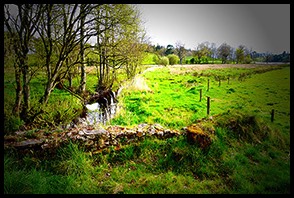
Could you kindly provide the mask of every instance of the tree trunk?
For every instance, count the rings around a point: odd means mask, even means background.
[[[28,118],[28,113],[30,106],[30,89],[29,84],[28,69],[28,65],[25,61],[21,61],[22,68],[23,82],[23,101],[24,101],[22,110],[21,117],[25,122],[29,121]],[[25,58],[23,59],[25,60]]]
[[[54,84],[53,82],[55,81],[50,81],[52,82],[48,82],[46,86],[45,92],[43,96],[43,100],[42,102],[43,104],[47,104],[49,99],[49,97],[54,87],[53,88]]]
[[[80,91],[82,93],[84,93],[86,89],[86,76],[84,60],[84,38],[83,40],[84,34],[84,29],[85,15],[84,10],[85,12],[84,6],[86,5],[82,4],[81,5],[81,10],[82,14],[81,19],[81,27],[80,31],[81,37],[82,38],[80,42],[80,52],[81,68],[81,74]]]
[[[58,77],[58,75],[56,72],[51,79],[48,79],[48,82],[47,82],[45,91],[43,96],[40,100],[39,102],[43,104],[47,104],[51,93],[53,90],[55,86],[57,77]]]
[[[19,117],[21,102],[22,94],[21,77],[21,72],[19,66],[20,65],[14,64],[15,71],[16,87],[16,97],[14,106],[13,110],[13,114],[18,117]]]

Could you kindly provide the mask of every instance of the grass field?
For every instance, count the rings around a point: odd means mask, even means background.
[[[168,67],[159,69],[141,74],[152,92],[129,89],[124,89],[119,100],[123,108],[111,124],[132,126],[141,123],[159,123],[166,127],[177,129],[187,126],[202,118],[207,117],[206,108],[208,95],[211,99],[210,115],[215,122],[215,139],[208,150],[203,150],[195,145],[190,145],[187,141],[185,135],[164,140],[152,138],[147,138],[140,142],[123,146],[121,150],[117,151],[112,147],[99,154],[94,155],[84,152],[83,148],[73,143],[58,149],[55,155],[32,152],[25,154],[18,153],[13,150],[4,150],[4,194],[22,193],[43,194],[47,193],[52,194],[66,193],[71,194],[87,193],[120,194],[215,194],[290,194],[290,66],[285,66],[270,70],[265,67],[243,69],[233,68],[215,69],[186,72],[184,68],[170,71]],[[271,109],[275,109],[275,120],[271,122]],[[198,95],[202,88],[202,101]],[[207,86],[208,78],[210,82],[209,91]],[[235,128],[229,125],[235,122]],[[230,77],[229,84],[226,77]],[[222,79],[220,86],[218,79]]]
[[[171,72],[169,68],[163,68],[150,72],[145,73],[144,76],[149,87],[154,92],[143,92],[130,89],[125,91],[122,97],[125,110],[117,118],[113,120],[113,124],[120,124],[129,125],[143,123],[141,122],[153,123],[157,122],[171,128],[180,128],[190,124],[196,120],[206,116],[207,97],[211,97],[211,102],[210,113],[212,116],[220,113],[235,109],[243,111],[247,113],[253,113],[262,118],[270,124],[271,109],[275,109],[276,113],[276,117],[275,126],[281,126],[287,131],[290,125],[289,115],[290,107],[290,68],[288,67],[267,72],[268,67],[248,68],[234,68],[214,69],[184,73],[179,68],[179,72]],[[247,74],[241,81],[239,80],[240,74]],[[200,89],[202,89],[202,98],[200,102]],[[222,80],[219,87],[218,77]],[[207,85],[209,79],[210,85],[209,91]],[[228,83],[227,77],[230,78]]]

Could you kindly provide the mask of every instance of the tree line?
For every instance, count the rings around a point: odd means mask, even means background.
[[[168,63],[171,65],[179,63],[180,64],[200,64],[215,63],[215,61],[220,60],[222,64],[232,63],[241,64],[247,64],[257,62],[290,62],[290,53],[284,52],[280,54],[264,53],[259,53],[249,48],[244,45],[239,45],[236,49],[226,43],[222,43],[218,48],[215,43],[211,43],[207,41],[198,44],[193,50],[184,48],[186,47],[179,40],[175,47],[170,44],[165,47],[158,44],[156,45],[149,45],[148,52],[156,54],[154,62],[163,65],[167,65]],[[184,57],[191,57],[189,59]]]
[[[97,67],[97,92],[110,88],[116,79],[118,70],[123,69],[129,78],[135,75],[140,64],[143,58],[143,53],[147,47],[145,40],[146,38],[140,17],[140,13],[136,6],[125,4],[8,4],[4,4],[4,55],[5,67],[13,67],[15,79],[15,98],[13,114],[28,123],[33,121],[36,116],[42,113],[42,108],[33,107],[30,105],[31,97],[30,81],[40,74],[45,76],[44,88],[42,96],[38,100],[41,107],[47,104],[51,94],[56,86],[61,87],[80,99],[81,103],[85,105],[89,93],[87,92],[86,85],[87,76],[86,71],[86,64],[90,62]],[[75,75],[79,75],[80,82],[78,87],[72,87],[72,80]],[[90,44],[89,39],[96,39],[95,44]],[[96,57],[90,60],[84,57],[90,57],[90,53]],[[31,63],[31,57],[35,58],[34,64]],[[68,80],[68,85],[63,81]]]

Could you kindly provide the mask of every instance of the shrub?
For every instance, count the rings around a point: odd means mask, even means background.
[[[7,134],[11,133],[20,129],[18,128],[24,124],[24,123],[20,118],[13,115],[5,115],[4,118],[4,133]]]
[[[191,58],[190,60],[190,64],[194,64],[195,62],[195,58]]]
[[[165,57],[161,57],[158,63],[160,65],[164,65],[165,66],[169,65],[169,59],[168,58],[164,56]]]
[[[153,57],[153,61],[155,64],[159,64],[159,59],[157,55],[154,55]]]
[[[169,61],[169,64],[172,65],[179,63],[179,57],[177,55],[173,54],[169,54],[167,57]]]

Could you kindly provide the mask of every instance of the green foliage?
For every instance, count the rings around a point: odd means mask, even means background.
[[[15,131],[19,130],[19,129],[24,123],[20,118],[10,114],[6,115],[4,115],[4,133],[7,134],[11,133]]]
[[[153,65],[157,64],[158,58],[157,60],[157,56],[153,53],[145,52],[145,54],[144,58],[142,62],[143,65]]]
[[[169,58],[169,63],[170,65],[174,65],[179,63],[179,57],[177,55],[173,54],[168,54],[170,55],[167,55],[168,60]]]
[[[166,57],[164,56],[160,58],[158,62],[159,66],[160,65],[166,66],[169,65],[169,59]]]

